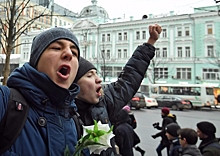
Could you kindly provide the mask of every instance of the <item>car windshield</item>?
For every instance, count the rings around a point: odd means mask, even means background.
[[[174,97],[175,100],[183,100],[179,97]]]

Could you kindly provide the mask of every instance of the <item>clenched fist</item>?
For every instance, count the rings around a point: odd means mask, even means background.
[[[152,45],[158,40],[159,36],[159,35],[162,31],[162,29],[160,25],[156,24],[152,25],[149,26],[149,31],[150,37],[148,41],[148,43],[152,44]]]

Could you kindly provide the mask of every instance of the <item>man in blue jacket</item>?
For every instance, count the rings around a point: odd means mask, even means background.
[[[78,85],[72,83],[75,78],[78,68],[78,61],[80,54],[77,38],[67,29],[57,27],[45,31],[36,36],[33,41],[31,49],[31,56],[29,62],[24,64],[21,68],[18,68],[12,72],[7,82],[7,86],[0,86],[0,119],[1,121],[7,109],[10,92],[9,87],[18,90],[23,96],[30,107],[27,120],[20,134],[14,143],[6,152],[1,155],[5,156],[16,156],[20,155],[27,156],[59,156],[64,155],[64,151],[67,146],[72,154],[74,152],[77,141],[77,133],[74,121],[69,115],[69,108],[74,108],[75,106],[73,100],[79,91]]]
[[[150,36],[147,42],[142,45],[138,46],[126,64],[123,70],[119,76],[117,81],[109,84],[104,89],[103,93],[101,85],[102,80],[97,74],[95,66],[85,59],[81,58],[79,62],[79,68],[75,81],[80,87],[80,92],[77,96],[75,101],[81,118],[86,126],[95,124],[93,120],[100,121],[104,124],[114,125],[116,123],[115,118],[116,114],[130,101],[139,88],[142,81],[150,63],[150,60],[154,57],[155,53],[155,49],[154,44],[157,41],[162,29],[159,25],[155,24],[149,26],[149,32]],[[110,148],[103,152],[99,155],[106,156],[112,156],[112,151],[115,150]]]

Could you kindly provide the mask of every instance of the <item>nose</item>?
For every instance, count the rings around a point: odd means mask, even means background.
[[[65,48],[63,52],[62,58],[66,60],[71,61],[73,56],[71,49],[68,47],[69,48]]]
[[[100,77],[98,76],[96,76],[96,83],[99,83],[99,85],[102,81]]]

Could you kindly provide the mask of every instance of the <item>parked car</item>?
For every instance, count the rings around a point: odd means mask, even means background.
[[[137,92],[133,97],[128,104],[130,107],[133,107],[137,109],[144,108],[146,107],[146,104],[144,94],[140,92]]]
[[[157,108],[158,106],[157,100],[155,98],[151,98],[145,95],[144,96],[146,104],[146,107],[149,109],[153,108],[151,107]]]
[[[167,107],[172,109],[175,110],[191,109],[191,105],[189,100],[185,100],[179,97],[173,96],[160,96],[156,97],[156,99],[158,103],[158,107]]]

